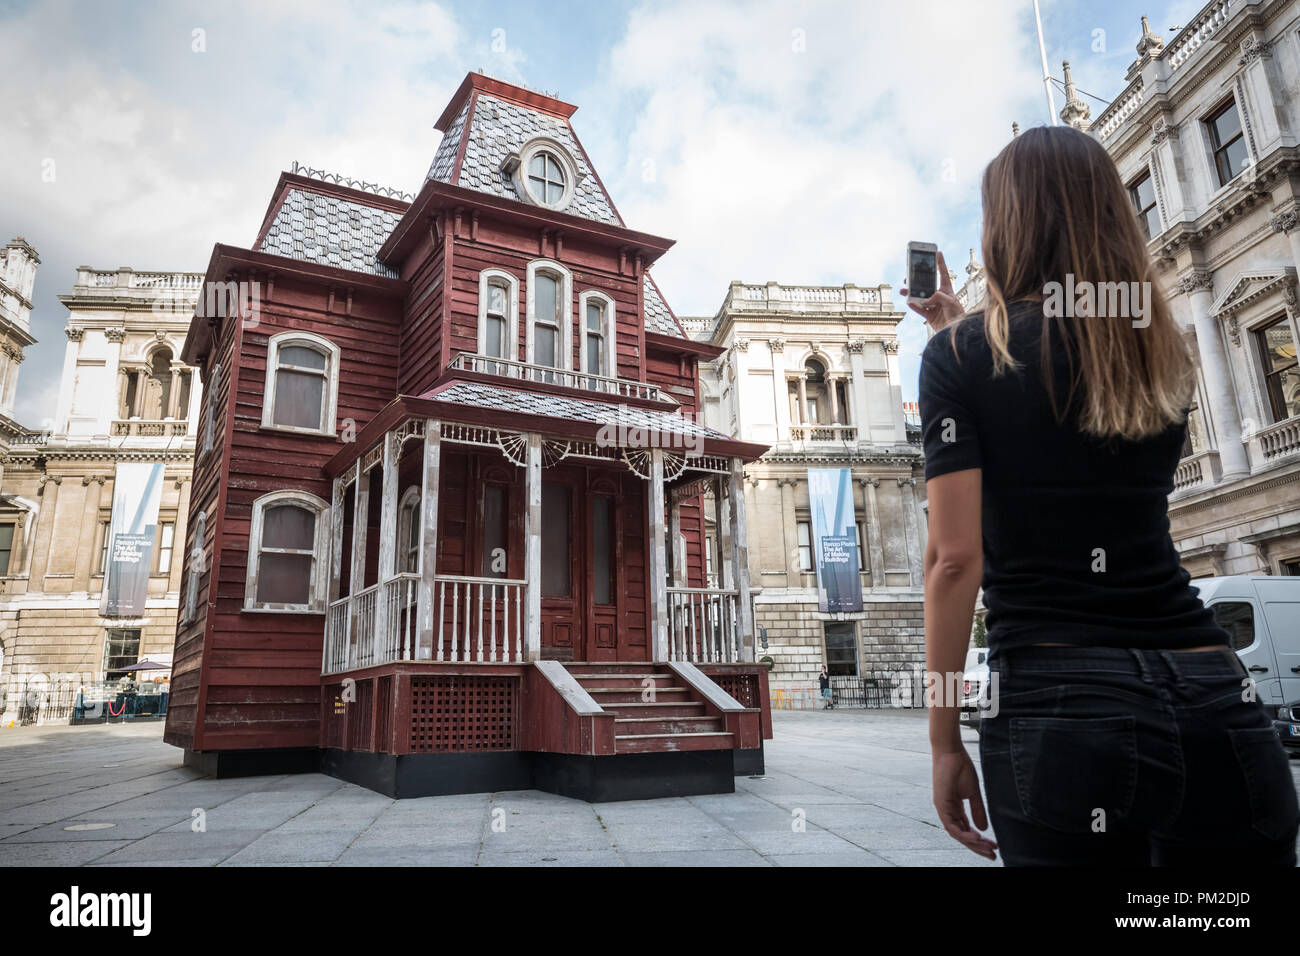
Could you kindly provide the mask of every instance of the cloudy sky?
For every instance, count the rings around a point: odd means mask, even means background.
[[[67,313],[56,297],[72,288],[76,266],[203,271],[215,242],[251,245],[279,171],[296,161],[416,192],[441,135],[431,127],[466,72],[473,69],[556,94],[578,105],[574,126],[629,226],[677,239],[677,246],[656,266],[656,277],[678,315],[713,314],[731,280],[902,285],[902,252],[908,239],[937,240],[959,274],[979,236],[978,176],[1018,121],[1023,127],[1047,122],[1031,0],[930,0],[838,2],[409,2],[405,0],[228,0],[223,3],[0,0],[0,63],[4,63],[0,162],[0,240],[23,234],[39,251],[33,346],[23,367],[17,414],[29,426],[45,425],[54,405]],[[1166,40],[1202,6],[1201,0],[1042,0],[1044,27],[1052,73],[1068,58],[1080,88],[1105,100],[1120,92],[1145,12]],[[917,360],[925,332],[911,314],[901,327],[905,398],[915,398]]]

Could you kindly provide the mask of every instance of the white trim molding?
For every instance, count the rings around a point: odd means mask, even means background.
[[[489,287],[495,279],[505,286],[506,291],[505,340],[503,344],[504,355],[498,357],[518,361],[519,285],[517,277],[504,270],[489,268],[482,271],[479,276],[478,326],[476,352],[480,355],[486,355],[486,325]]]
[[[273,335],[268,339],[261,425],[264,428],[294,433],[334,437],[336,423],[340,349],[324,337],[306,331],[290,330]],[[313,428],[275,424],[274,419],[276,374],[279,367],[279,353],[282,348],[295,346],[304,347],[322,354],[327,364],[323,371],[324,385],[322,400],[321,427]],[[320,370],[304,370],[315,372]]]
[[[325,613],[329,582],[328,540],[326,531],[329,526],[330,508],[327,502],[313,494],[298,490],[282,490],[261,496],[253,502],[250,527],[244,611],[296,613]],[[289,505],[313,512],[314,517],[312,560],[307,604],[278,604],[257,602],[257,584],[260,562],[264,515],[267,508]]]
[[[528,262],[526,279],[526,363],[539,364],[535,357],[535,335],[534,331],[536,306],[535,279],[539,272],[551,273],[558,281],[561,306],[559,319],[560,325],[559,362],[556,368],[572,371],[572,275],[569,270],[558,262],[548,259],[538,259]]]
[[[614,300],[605,293],[595,290],[585,290],[579,294],[577,319],[579,331],[579,364],[582,372],[609,377],[616,377],[616,306]],[[603,309],[603,327],[601,333],[604,340],[603,367],[593,369],[587,367],[588,355],[588,328],[586,316],[588,305],[593,302],[600,304]]]

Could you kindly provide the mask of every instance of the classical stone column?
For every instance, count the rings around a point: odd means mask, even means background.
[[[1209,272],[1193,271],[1180,277],[1180,288],[1189,297],[1201,367],[1224,480],[1230,480],[1250,474],[1249,463],[1242,443],[1240,416],[1234,392],[1224,344],[1218,322],[1210,313],[1212,301],[1212,277]]]
[[[776,403],[777,441],[790,441],[790,409],[789,392],[784,369],[784,339],[776,338],[767,341],[771,359],[772,377]]]
[[[792,588],[802,587],[802,571],[799,560],[797,530],[795,495],[798,479],[794,477],[782,477],[777,480],[778,488],[781,499],[782,540],[786,573],[786,586]]]
[[[845,400],[852,404],[852,422],[855,426],[857,440],[869,442],[871,438],[870,423],[864,373],[865,369],[864,357],[865,339],[852,339],[846,345],[849,355],[851,375],[849,390]]]
[[[807,378],[805,374],[801,374],[798,379],[798,397],[800,417],[801,423],[805,425],[813,424],[810,421],[807,397]],[[807,431],[804,436],[807,437]]]
[[[912,586],[916,587],[921,584],[923,571],[923,558],[920,544],[921,536],[918,526],[916,499],[914,491],[915,477],[900,477],[896,480],[902,492],[910,578]]]
[[[879,485],[879,478],[870,477],[861,479],[867,498],[866,504],[868,515],[868,539],[872,571],[872,589],[877,590],[886,587],[886,578],[882,531],[880,527],[876,490]]]
[[[840,412],[838,398],[838,378],[834,378],[828,377],[827,382],[831,408],[831,424],[842,424],[840,417]]]
[[[122,346],[125,336],[125,329],[120,327],[106,329],[104,333],[107,341],[107,349],[105,375],[105,382],[115,384],[119,383],[119,368]],[[115,401],[102,403],[98,412],[98,421],[96,427],[96,434],[112,435],[112,423],[119,413],[120,405],[120,397],[114,396]]]
[[[899,343],[896,338],[883,341],[882,346],[886,357],[893,422],[894,441],[898,443],[906,443],[907,439],[905,422],[902,405],[901,376],[899,365]]]

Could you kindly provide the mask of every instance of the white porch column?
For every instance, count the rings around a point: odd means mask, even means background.
[[[349,595],[357,595],[364,588],[369,496],[369,472],[361,466],[364,455],[360,455],[356,464],[354,492],[354,515]],[[347,651],[347,665],[349,670],[355,664],[356,642],[355,601],[349,606],[349,635]]]
[[[1209,314],[1212,301],[1212,276],[1209,272],[1193,271],[1180,277],[1180,286],[1188,296],[1191,307],[1199,356],[1220,463],[1223,481],[1249,475],[1250,468],[1245,449],[1242,444],[1240,416],[1233,389],[1232,380],[1222,336],[1217,320]]]
[[[713,480],[714,488],[714,501],[715,541],[714,550],[717,587],[721,589],[732,588],[732,570],[727,561],[730,550],[730,527],[726,509],[726,480],[720,476]]]
[[[437,565],[438,505],[441,430],[439,421],[426,418],[424,426],[422,481],[420,497],[420,546],[417,566],[419,573],[417,597],[418,644],[416,658],[422,660],[433,659],[435,578]],[[438,649],[438,659],[442,659],[442,645]]]
[[[686,554],[682,534],[681,511],[679,496],[671,493],[668,497],[669,515],[669,528],[671,553],[673,557],[672,564],[672,583],[674,587],[685,587],[687,583],[686,572]]]
[[[379,521],[378,590],[376,597],[375,638],[375,660],[379,662],[381,653],[387,658],[391,658],[394,648],[389,646],[390,625],[385,584],[394,576],[396,569],[396,543],[398,499],[397,460],[400,449],[400,442],[391,430],[384,434],[381,508]]]
[[[731,460],[731,472],[728,482],[728,495],[734,586],[737,592],[737,615],[740,632],[740,660],[750,662],[755,661],[753,615],[750,594],[746,521],[744,507],[743,462],[734,456]]]
[[[343,502],[346,484],[346,478],[342,475],[335,478],[332,483],[331,512],[331,533],[329,602],[332,603],[340,598],[343,533],[344,529],[344,511]]]
[[[525,660],[530,661],[540,660],[541,650],[541,526],[542,520],[541,435],[529,433],[526,462],[526,491],[527,503],[525,519]]]
[[[649,511],[650,539],[649,572],[651,585],[650,592],[650,631],[655,661],[668,661],[667,615],[668,611],[667,578],[664,523],[665,509],[662,449],[651,449],[651,474],[649,484]]]

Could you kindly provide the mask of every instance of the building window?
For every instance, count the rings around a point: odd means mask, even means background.
[[[1297,367],[1297,352],[1295,339],[1288,319],[1285,315],[1254,331],[1258,349],[1270,411],[1275,422],[1300,414],[1300,371]]]
[[[182,619],[182,623],[187,623],[193,620],[197,614],[199,587],[206,563],[206,512],[199,512],[195,519],[192,535],[192,543],[186,566],[186,595]]]
[[[212,368],[204,395],[204,429],[202,449],[202,454],[210,451],[214,446],[216,417],[218,413],[218,398],[220,385],[221,363],[216,363]]]
[[[135,664],[139,659],[141,629],[111,628],[106,631],[104,662],[104,671],[108,672]]]
[[[868,571],[866,557],[866,531],[865,524],[860,521],[856,523],[857,548],[858,558],[858,568],[859,572],[863,572]]]
[[[809,573],[815,570],[812,542],[811,524],[807,521],[798,521],[797,526],[798,549],[800,570]]]
[[[0,575],[9,575],[15,535],[16,525],[12,523],[2,523],[0,527]]]
[[[107,574],[109,553],[110,533],[111,526],[109,520],[102,519],[99,523],[100,557],[99,555],[99,574]]]
[[[174,522],[164,522],[159,524],[158,531],[157,574],[162,575],[170,574],[172,562],[174,543],[175,526]]]
[[[324,525],[329,506],[322,500],[306,492],[285,491],[268,494],[256,500],[253,506],[245,601],[245,609],[296,612],[319,612],[324,610],[326,561]]]
[[[484,270],[479,277],[479,327],[477,349],[479,355],[512,360],[517,360],[518,280],[511,274],[498,270]]]
[[[554,153],[544,150],[539,150],[530,157],[527,177],[528,189],[536,201],[544,205],[557,205],[563,197],[567,181],[564,169]]]
[[[318,434],[333,435],[335,420],[339,349],[326,339],[310,333],[294,331],[273,335],[268,342],[267,368],[262,421],[263,427]]]
[[[403,493],[398,510],[398,572],[403,573],[415,573],[419,571],[419,558],[421,538],[421,503],[420,492],[415,486],[411,486]]]
[[[481,541],[482,545],[481,574],[485,577],[508,578],[508,532],[509,524],[508,501],[508,490],[505,485],[493,483],[483,485]]]
[[[606,606],[615,604],[615,499],[607,495],[596,495],[592,500],[593,604]]]
[[[1284,576],[1300,576],[1300,558],[1294,558],[1292,559],[1285,559],[1280,562],[1280,573]]]
[[[850,622],[844,623],[828,623],[824,625],[824,631],[827,671],[830,676],[857,676],[857,651],[856,626]]]
[[[1148,171],[1129,187],[1129,194],[1145,237],[1149,240],[1160,234],[1161,230],[1160,220],[1153,180]]]
[[[567,369],[571,367],[569,339],[572,287],[570,273],[556,262],[536,261],[529,264],[527,283],[527,359],[529,363],[552,368]]]
[[[614,328],[615,306],[611,299],[599,292],[587,291],[579,295],[579,313],[582,317],[580,352],[582,359],[582,370],[588,374],[611,377],[615,375],[613,363]]]
[[[1226,186],[1243,170],[1249,161],[1249,155],[1242,128],[1240,116],[1235,100],[1231,99],[1204,121],[1209,135],[1216,173],[1220,186]]]

